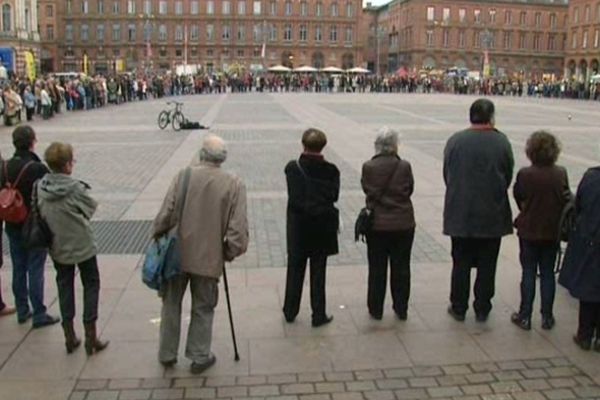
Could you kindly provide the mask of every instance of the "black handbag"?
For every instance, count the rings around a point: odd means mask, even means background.
[[[365,206],[360,211],[357,217],[355,224],[355,241],[358,242],[360,240],[365,243],[366,235],[371,231],[374,221],[374,210],[370,209]],[[389,176],[383,189],[379,195],[373,198],[373,202],[377,202],[382,198],[386,192],[393,177],[396,173],[400,164],[399,162],[396,167]]]
[[[22,235],[25,247],[29,249],[47,249],[52,245],[53,235],[46,221],[41,215],[38,205],[37,194],[37,185],[39,181],[36,181],[33,186],[31,208],[30,212],[22,228]]]

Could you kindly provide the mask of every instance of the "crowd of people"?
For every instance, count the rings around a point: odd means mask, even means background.
[[[554,300],[556,289],[554,269],[560,245],[559,231],[564,230],[564,212],[571,203],[573,225],[568,228],[568,244],[558,281],[579,301],[579,322],[573,340],[582,350],[600,349],[600,166],[588,169],[574,196],[570,191],[567,170],[557,164],[561,148],[559,141],[548,131],[535,131],[526,142],[526,154],[532,164],[517,172],[513,195],[519,210],[514,223],[508,192],[513,179],[514,159],[511,145],[506,135],[495,128],[495,105],[488,99],[477,99],[470,107],[470,127],[452,135],[445,144],[442,176],[446,186],[442,232],[451,238],[452,265],[448,313],[455,321],[464,322],[469,307],[471,269],[476,268],[473,306],[476,322],[485,323],[492,311],[499,252],[502,240],[516,228],[519,240],[522,271],[520,304],[510,320],[521,329],[531,330],[537,273],[541,282],[541,329],[550,330],[555,326]],[[109,343],[98,339],[97,326],[100,282],[96,246],[89,222],[97,206],[86,183],[72,178],[75,165],[74,148],[66,143],[52,143],[44,153],[45,165],[35,152],[36,136],[32,128],[23,124],[13,131],[14,156],[1,164],[0,216],[5,221],[13,269],[13,291],[16,308],[4,303],[0,292],[0,316],[15,314],[20,325],[32,320],[33,329],[62,322],[67,353],[73,353],[81,344],[75,330],[74,270],[78,266],[84,290],[83,324],[85,332],[85,351],[90,355],[105,349]],[[221,168],[228,155],[226,143],[217,136],[207,135],[195,163],[181,170],[173,179],[154,222],[153,236],[156,240],[173,231],[179,239],[181,271],[163,282],[159,292],[162,303],[158,360],[167,368],[177,363],[182,313],[182,301],[189,283],[192,298],[191,317],[185,355],[192,361],[191,372],[199,375],[217,361],[211,350],[214,310],[218,301],[218,282],[224,273],[224,265],[247,252],[249,236],[245,185],[241,179]],[[340,172],[334,164],[326,160],[322,152],[328,141],[325,133],[312,127],[302,134],[302,154],[284,167],[287,184],[287,272],[282,312],[286,323],[294,323],[299,312],[306,269],[310,264],[310,299],[313,327],[317,328],[334,321],[326,306],[326,274],[328,257],[338,253]],[[400,321],[408,320],[411,283],[411,255],[416,223],[412,198],[415,182],[410,163],[400,156],[399,133],[383,127],[375,138],[373,158],[363,163],[361,181],[369,217],[365,233],[368,261],[367,311],[374,320],[383,319],[388,270],[394,313]],[[24,234],[28,219],[15,217],[17,206],[45,221],[53,238],[48,248],[30,248]],[[55,265],[61,317],[49,315],[44,304],[44,264],[48,253]],[[20,206],[7,202],[7,190],[18,190],[24,201]]]

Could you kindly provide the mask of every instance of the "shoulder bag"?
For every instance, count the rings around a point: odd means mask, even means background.
[[[29,249],[47,249],[51,247],[53,238],[53,234],[46,221],[42,216],[39,209],[37,190],[39,180],[34,183],[32,192],[31,205],[31,210],[22,228],[22,235],[25,247]]]

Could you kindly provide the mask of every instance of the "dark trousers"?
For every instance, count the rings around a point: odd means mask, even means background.
[[[97,320],[100,283],[100,279],[98,270],[96,257],[95,256],[77,265],[80,271],[80,277],[84,288],[83,295],[84,300],[83,323],[91,323]],[[60,305],[61,315],[63,323],[73,321],[75,314],[75,291],[74,287],[75,265],[67,265],[54,262],[57,273],[56,278]]]
[[[594,302],[596,303],[580,301],[579,316],[579,323],[577,335],[580,339],[588,341],[593,339],[595,334],[596,340],[600,340],[600,302]]]
[[[393,302],[393,308],[398,315],[405,314],[407,310],[410,293],[410,261],[412,246],[414,238],[414,229],[406,231],[388,232],[370,232],[367,236],[367,246],[369,270],[368,279],[368,307],[370,314],[376,317],[382,317],[386,292],[388,269],[388,262],[390,266],[390,285]]]
[[[536,280],[538,269],[540,276],[541,308],[541,316],[550,317],[553,315],[553,305],[555,296],[556,286],[554,271],[554,265],[556,260],[558,247],[557,243],[553,242],[539,242],[520,239],[520,260],[522,268],[521,293],[520,315],[525,318],[531,318],[536,288]]]
[[[3,300],[2,294],[2,290],[1,281],[0,282],[0,311],[4,310],[6,307],[6,305]]]
[[[326,268],[327,256],[316,256],[288,255],[288,263],[285,296],[283,311],[287,319],[294,319],[297,315],[299,311],[302,294],[303,285],[307,262],[310,261],[310,295],[313,321],[318,321],[323,319],[326,315],[325,308],[326,304],[325,297],[325,290]]]
[[[35,110],[34,108],[26,108],[26,115],[27,121],[31,121],[33,119],[33,115]]]
[[[501,242],[501,238],[464,238],[452,237],[452,253],[453,263],[450,299],[453,310],[458,314],[465,314],[468,308],[471,269],[476,267],[477,273],[474,289],[475,299],[473,305],[476,314],[487,315],[491,310],[492,306],[491,301],[495,291],[495,277],[497,261]]]

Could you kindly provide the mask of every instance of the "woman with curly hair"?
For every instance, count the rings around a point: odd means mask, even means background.
[[[560,142],[551,134],[545,131],[537,131],[530,136],[526,145],[526,154],[531,162],[530,166],[521,169],[518,173],[514,187],[514,196],[520,212],[515,221],[520,245],[520,260],[522,268],[520,312],[512,314],[511,321],[524,330],[531,330],[531,318],[536,287],[536,276],[539,270],[540,278],[542,329],[551,330],[555,324],[553,308],[556,287],[554,268],[559,244],[558,235],[561,214],[564,207],[571,197],[566,168],[555,165],[561,150]]]

